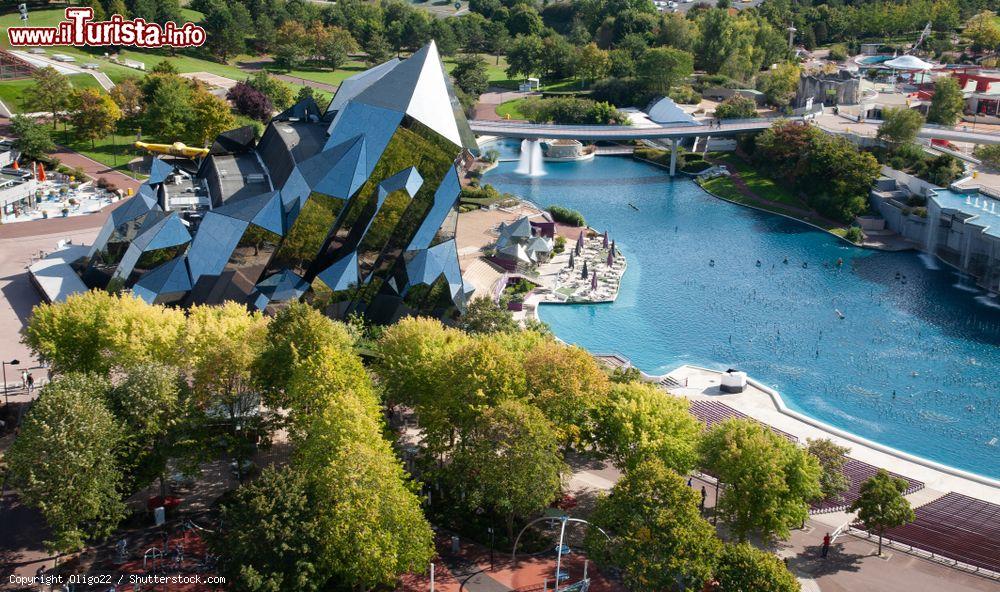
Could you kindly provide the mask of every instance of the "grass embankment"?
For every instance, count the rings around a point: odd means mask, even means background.
[[[748,191],[743,191],[733,178],[724,176],[703,180],[699,182],[704,189],[721,198],[741,204],[784,215],[813,224],[829,231],[840,230],[837,236],[844,236],[845,229],[817,215],[791,191],[765,176],[733,153],[709,153],[708,158],[713,161],[725,163],[740,176]]]
[[[40,110],[35,106],[25,105],[24,93],[35,83],[32,79],[9,80],[0,83],[0,100],[14,113],[21,113]],[[72,87],[81,89],[92,88],[102,93],[105,92],[95,78],[89,74],[82,73],[67,75]]]
[[[495,111],[497,115],[505,119],[520,120],[526,120],[527,116],[520,110],[528,99],[526,98],[520,98],[501,103],[501,104],[496,107]]]

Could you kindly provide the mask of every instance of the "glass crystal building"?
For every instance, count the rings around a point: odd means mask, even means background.
[[[112,213],[87,256],[74,265],[89,287],[127,290],[152,303],[188,304],[238,301],[261,310],[295,299],[306,299],[336,318],[356,312],[382,323],[410,314],[450,317],[463,309],[467,295],[462,281],[455,241],[463,150],[475,147],[474,139],[433,42],[405,60],[394,59],[344,81],[325,112],[310,99],[298,103],[270,121],[258,142],[249,127],[221,134],[201,162],[153,159],[150,176],[135,196]]]

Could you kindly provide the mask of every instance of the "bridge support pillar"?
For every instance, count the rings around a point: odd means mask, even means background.
[[[671,177],[675,175],[676,171],[676,167],[677,153],[679,140],[675,138],[671,140],[671,149],[670,168],[669,173]]]

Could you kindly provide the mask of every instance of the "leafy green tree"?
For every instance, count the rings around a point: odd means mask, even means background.
[[[637,74],[644,83],[647,89],[660,94],[666,95],[670,89],[693,73],[693,57],[691,53],[670,47],[662,47],[647,50],[638,61],[636,67]]]
[[[49,362],[54,373],[85,372],[107,375],[112,367],[123,363],[136,364],[153,361],[171,363],[177,359],[177,344],[184,327],[184,314],[181,310],[151,305],[130,295],[116,295],[98,289],[71,296],[61,303],[36,305],[22,340],[39,358]]]
[[[783,63],[765,72],[758,77],[757,88],[764,93],[766,100],[772,105],[779,107],[787,107],[795,96],[798,85],[800,74],[800,68],[795,63]]]
[[[461,317],[459,327],[469,333],[476,334],[483,334],[514,331],[519,327],[509,311],[505,309],[489,298],[477,298],[468,305],[466,311]]]
[[[264,70],[259,70],[247,80],[247,84],[264,94],[279,112],[291,106],[293,98],[292,92],[286,84],[280,80],[271,76]]]
[[[927,122],[943,125],[954,126],[964,108],[964,97],[956,79],[949,77],[944,77],[936,80],[934,93],[927,115]]]
[[[963,34],[971,40],[973,44],[973,48],[981,51],[994,52],[1000,50],[1000,24],[997,23],[997,13],[993,11],[984,10],[975,15],[967,21]]]
[[[383,35],[379,33],[370,35],[367,41],[362,44],[364,50],[366,54],[366,62],[371,66],[377,65],[389,60],[392,54],[391,47]]]
[[[109,535],[125,515],[125,507],[120,498],[121,476],[115,460],[115,448],[119,441],[119,428],[102,401],[109,384],[97,375],[68,374],[54,380],[43,388],[37,401],[26,415],[19,434],[5,455],[12,481],[25,504],[39,510],[52,532],[52,538],[45,543],[51,550],[66,552],[79,550],[89,541]]]
[[[698,33],[696,25],[682,14],[676,13],[664,13],[657,37],[657,44],[663,45],[686,51],[690,51],[694,48]]]
[[[200,24],[205,28],[207,41],[206,46],[212,54],[218,57],[222,62],[226,62],[230,56],[242,53],[246,50],[246,39],[252,35],[253,27],[252,19],[246,7],[240,3],[211,2],[209,8]]]
[[[460,56],[456,60],[456,65],[450,74],[454,79],[457,86],[467,93],[477,98],[487,90],[489,83],[486,68],[486,63],[481,56],[474,54],[468,54]]]
[[[67,119],[74,126],[74,133],[80,140],[90,140],[93,146],[96,140],[110,134],[122,116],[122,112],[110,96],[93,89],[84,89],[72,92]]]
[[[747,543],[725,544],[719,557],[715,575],[721,590],[733,590],[761,592],[798,592],[801,588],[799,582],[778,557],[771,553],[759,549]]]
[[[265,395],[265,401],[269,406],[284,408],[290,404],[283,396],[298,365],[316,355],[326,347],[351,352],[353,341],[345,326],[332,320],[307,304],[294,302],[277,313],[268,323],[267,334],[261,355],[253,362],[253,375]]]
[[[724,101],[715,108],[715,116],[720,119],[746,119],[756,117],[756,105],[753,100],[741,95],[734,95]]]
[[[888,108],[883,111],[883,121],[878,130],[877,137],[887,142],[893,147],[897,147],[913,143],[918,132],[924,123],[924,116],[917,111],[906,108]]]
[[[808,439],[807,451],[819,461],[822,471],[820,479],[820,488],[824,499],[836,499],[849,488],[849,481],[844,473],[843,468],[847,461],[846,455],[849,451],[849,448],[837,445],[831,440],[827,438],[812,439]]]
[[[523,361],[531,400],[554,425],[560,436],[563,446],[570,447],[581,443],[586,435],[592,432],[592,411],[604,402],[610,385],[607,376],[589,353],[578,347],[568,346],[553,340],[544,340],[527,353]]]
[[[431,403],[444,389],[443,370],[451,357],[466,349],[471,343],[470,337],[464,332],[444,326],[437,319],[406,317],[387,329],[378,342],[378,356],[375,361],[375,371],[385,388],[385,397],[390,404],[400,404],[415,406]]]
[[[265,469],[257,479],[238,488],[221,507],[221,530],[209,539],[209,544],[220,557],[220,572],[235,589],[250,592],[279,592],[285,590],[317,591],[324,589],[329,577],[325,568],[323,550],[325,542],[320,529],[319,512],[310,493],[306,474],[287,467],[280,469]]]
[[[821,468],[818,460],[783,437],[753,421],[732,419],[715,425],[704,436],[701,447],[704,468],[726,486],[715,510],[728,524],[740,541],[745,541],[749,534],[757,533],[766,539],[787,537],[791,526],[801,524],[808,516],[808,503],[821,497],[820,482]]]
[[[393,586],[401,574],[424,569],[434,556],[433,533],[420,507],[420,503],[387,442],[377,439],[373,441],[347,443],[334,453],[326,467],[313,475],[311,481],[315,494],[314,503],[319,510],[318,527],[322,543],[324,572],[342,589],[361,590]]]
[[[717,73],[724,63],[733,54],[734,26],[733,19],[726,10],[716,8],[704,11],[698,18],[698,25],[700,33],[694,52],[698,68],[710,73]]]
[[[554,80],[570,78],[575,75],[577,62],[576,58],[579,53],[579,49],[573,45],[562,35],[554,34],[543,38],[543,44],[544,50],[542,56],[543,73],[547,79]]]
[[[299,22],[290,20],[283,23],[276,31],[273,52],[276,65],[286,70],[291,70],[302,64],[306,59],[314,53],[315,49],[314,43],[305,26]]]
[[[669,468],[679,473],[687,473],[696,465],[698,458],[698,446],[703,426],[689,411],[686,399],[672,396],[647,383],[632,382],[613,385],[605,403],[596,407],[595,439],[600,449],[610,457],[617,467],[629,471],[647,459],[656,459]]]
[[[581,83],[592,82],[603,78],[608,75],[611,65],[611,60],[607,51],[601,49],[594,43],[589,43],[577,51],[576,56],[576,74],[581,79]]]
[[[512,9],[509,17],[506,22],[508,30],[512,36],[525,35],[537,35],[541,33],[544,27],[542,19],[538,12],[532,5],[524,3],[517,3]]]
[[[55,149],[55,144],[47,127],[26,116],[18,114],[11,117],[11,130],[16,138],[14,142],[15,147],[21,152],[23,156],[32,160],[41,158],[46,156]]]
[[[545,48],[542,39],[535,35],[517,36],[506,50],[508,65],[506,71],[508,78],[529,77],[537,75],[542,71],[545,54]]]
[[[861,485],[859,496],[848,509],[852,512],[857,512],[858,518],[870,532],[877,532],[879,537],[878,555],[881,556],[883,536],[886,529],[901,526],[914,520],[916,516],[904,495],[908,485],[905,480],[891,475],[882,468],[877,473]]]
[[[495,56],[496,60],[496,65],[499,65],[500,56],[506,54],[511,41],[509,33],[503,23],[497,22],[488,22],[484,29],[484,39],[485,47],[489,53]]]
[[[55,130],[60,112],[68,107],[71,97],[72,88],[68,79],[50,66],[34,69],[31,75],[34,84],[26,89],[23,94],[23,105],[30,108],[30,112],[42,109],[52,115],[52,125]]]
[[[559,453],[559,441],[552,425],[537,408],[520,401],[506,400],[484,411],[474,426],[468,432],[454,458],[454,469],[460,472],[467,503],[472,509],[484,505],[503,517],[509,540],[514,540],[514,520],[528,518],[544,510],[558,495],[565,466]]]
[[[110,92],[111,98],[118,106],[122,113],[122,118],[133,122],[141,113],[143,106],[143,98],[142,91],[135,77],[127,77],[117,82]]]
[[[202,146],[208,145],[212,141],[220,134],[235,127],[236,120],[228,103],[224,100],[210,93],[203,88],[198,87],[192,92],[191,105],[191,118],[186,136]]]
[[[319,60],[328,67],[335,70],[344,66],[350,58],[351,53],[358,51],[359,47],[356,41],[349,31],[340,27],[330,27],[325,29],[324,34],[316,43],[316,51],[319,56]]]
[[[178,429],[182,425],[187,414],[185,409],[187,385],[183,383],[178,369],[155,361],[128,367],[112,387],[104,395],[106,406],[123,428],[121,449],[119,455],[121,468],[128,476],[127,491],[134,491],[151,483],[154,479],[159,478],[161,493],[165,495],[165,468],[175,443],[181,436]]]
[[[597,529],[589,528],[585,540],[585,545],[591,557],[600,563],[613,565],[622,568],[624,582],[630,590],[700,589],[703,583],[711,578],[721,546],[713,527],[700,516],[697,493],[685,483],[684,479],[653,458],[640,463],[615,484],[611,495],[600,498],[591,519],[591,524],[609,533],[610,541]]]
[[[157,135],[171,141],[182,139],[190,128],[190,123],[192,116],[192,90],[190,85],[178,75],[163,75],[162,84],[156,84],[146,103],[143,128],[149,130],[156,130]],[[147,75],[146,86],[150,85],[150,77]]]
[[[995,145],[985,145],[977,146],[974,152],[975,156],[981,160],[985,164],[996,169],[1000,169],[1000,144]]]

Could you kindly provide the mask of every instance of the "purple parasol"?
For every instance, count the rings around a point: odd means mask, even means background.
[[[603,234],[603,238],[602,247],[606,249],[609,247],[609,239],[607,231],[605,230]]]
[[[596,271],[594,271],[591,280],[591,290],[596,290],[597,286],[597,276]]]
[[[587,279],[588,275],[589,275],[587,262],[585,259],[583,266],[581,274],[581,279]]]
[[[610,267],[613,265],[614,259],[614,255],[613,251],[609,250],[608,253],[606,263],[607,266]]]

